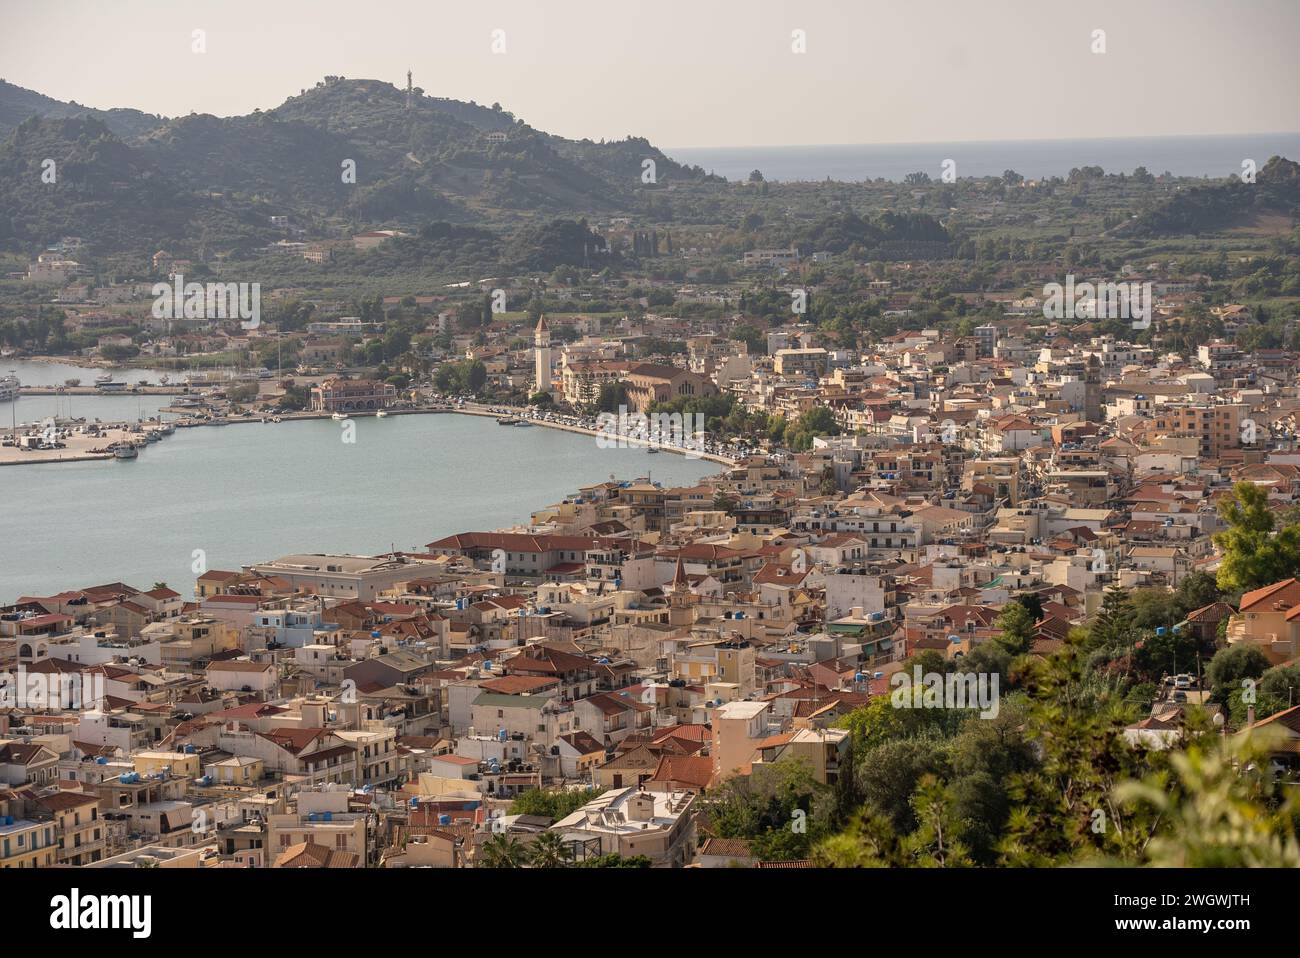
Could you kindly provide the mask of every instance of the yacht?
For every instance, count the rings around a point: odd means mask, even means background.
[[[21,384],[17,377],[11,373],[8,375],[0,378],[0,401],[4,401],[17,400],[20,395],[20,390]]]
[[[106,373],[95,378],[95,383],[97,386],[113,382],[113,377],[111,373]]]
[[[115,445],[113,448],[114,458],[121,460],[128,460],[138,458],[138,451],[133,444],[122,442]]]
[[[504,416],[496,420],[497,424],[507,426],[516,425],[519,421],[518,419],[508,416]]]
[[[516,426],[526,427],[530,427],[534,425],[532,422],[524,419],[519,420],[512,424]]]
[[[383,410],[379,410],[376,414],[376,418],[384,418],[388,416],[387,411]]]
[[[345,421],[348,417],[344,414],[340,412],[333,413],[331,418],[336,421]]]

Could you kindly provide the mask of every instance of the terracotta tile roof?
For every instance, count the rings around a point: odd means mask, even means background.
[[[678,783],[703,789],[707,786],[713,775],[712,758],[693,755],[665,755],[660,758],[659,764],[650,780],[656,782],[668,784]]]
[[[320,868],[355,868],[360,866],[360,858],[356,853],[335,849],[311,842],[303,842],[288,846],[275,860],[272,867],[279,868],[297,868],[301,867]]]

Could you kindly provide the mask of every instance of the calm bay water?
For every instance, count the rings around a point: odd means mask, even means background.
[[[203,548],[209,568],[230,569],[296,552],[349,552],[362,554],[417,548],[441,536],[526,522],[531,511],[555,503],[581,486],[617,476],[620,480],[647,476],[666,485],[690,484],[722,467],[668,453],[653,456],[636,449],[598,449],[595,438],[546,428],[501,427],[489,418],[445,414],[356,419],[356,443],[342,443],[340,423],[324,420],[183,429],[143,450],[137,460],[0,467],[0,601],[119,580],[146,590],[160,580],[189,597],[193,590],[192,553]],[[86,403],[113,401],[87,396]]]
[[[13,423],[36,423],[53,416],[72,418],[81,417],[106,421],[133,421],[157,416],[160,406],[170,405],[170,397],[160,396],[108,395],[101,396],[39,395],[22,397],[14,403],[0,403],[0,427],[8,427]],[[24,386],[59,386],[69,379],[80,379],[82,386],[93,386],[96,377],[108,372],[119,382],[132,383],[145,380],[156,384],[165,371],[159,370],[124,368],[105,369],[85,368],[66,363],[23,360],[0,360],[0,376],[13,372]],[[163,419],[177,418],[164,414]]]
[[[745,180],[753,169],[759,169],[767,180],[794,181],[836,180],[856,182],[880,177],[899,182],[909,173],[922,170],[938,181],[944,160],[954,159],[958,177],[999,176],[1009,168],[1028,178],[1067,175],[1075,167],[1100,166],[1108,173],[1130,173],[1140,165],[1156,176],[1166,171],[1176,175],[1221,177],[1241,173],[1243,159],[1251,158],[1261,168],[1273,154],[1300,161],[1300,132],[1274,134],[1047,140],[907,144],[725,147],[685,147],[664,150],[678,162],[696,165],[731,180]]]

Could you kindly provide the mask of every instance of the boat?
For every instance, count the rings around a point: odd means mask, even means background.
[[[162,437],[162,433],[156,429],[150,429],[146,431],[145,436],[147,442],[151,443],[159,441]]]
[[[169,375],[162,375],[159,380],[160,384],[165,386],[169,384]]]
[[[344,414],[340,412],[333,413],[331,418],[336,421],[345,421],[348,417]]]
[[[646,450],[649,454],[659,453],[660,449],[654,446],[648,446]]]
[[[533,423],[527,420],[521,420],[523,419],[517,421],[512,425],[526,427],[530,427],[534,425]]]
[[[376,414],[376,418],[384,418],[388,416],[387,411],[383,410],[379,410]]]
[[[11,374],[4,377],[0,377],[0,401],[5,401],[16,400],[20,397],[21,383],[15,375]]]
[[[134,459],[138,457],[138,450],[132,445],[128,443],[119,443],[112,447],[115,459],[126,460]]]
[[[97,386],[107,384],[113,382],[113,378],[112,374],[103,374],[95,378],[95,383]]]
[[[518,424],[519,420],[512,417],[506,416],[497,419],[496,421],[498,425],[510,426]]]
[[[175,426],[170,423],[163,423],[158,428],[163,436],[172,435],[175,431]]]

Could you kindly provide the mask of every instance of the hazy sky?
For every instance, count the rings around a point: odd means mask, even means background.
[[[500,104],[540,129],[571,137],[618,138],[634,133],[666,147],[874,143],[1300,131],[1300,0],[657,0],[456,0],[0,0],[0,75],[12,83],[95,107],[127,106],[172,116],[193,111],[227,116],[274,106],[330,73],[404,83],[407,68],[429,94]],[[805,31],[807,53],[792,53],[792,30]],[[193,30],[206,31],[206,53],[191,52]],[[492,31],[504,30],[505,53],[492,53]],[[1105,54],[1090,52],[1097,29],[1105,30]]]

